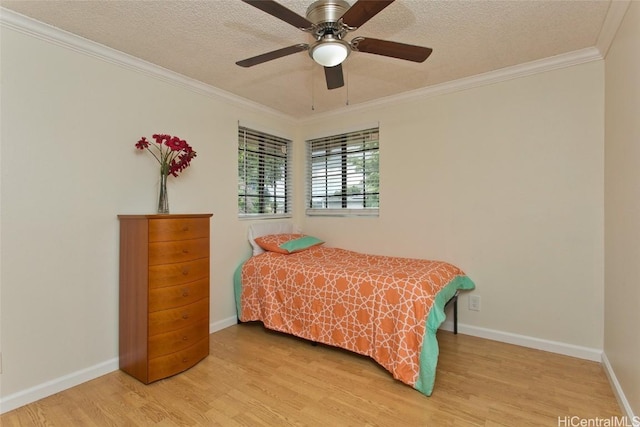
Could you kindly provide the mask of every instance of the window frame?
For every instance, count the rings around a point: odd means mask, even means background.
[[[379,184],[379,125],[365,129],[337,134],[319,138],[307,139],[306,144],[306,165],[307,169],[306,184],[306,216],[379,216],[380,197]],[[373,173],[376,179],[372,181],[376,187],[376,191],[368,191],[367,177],[371,177]],[[354,162],[355,155],[362,155],[360,166],[362,170],[357,172],[358,167]],[[362,207],[354,206],[353,196],[362,197]],[[376,166],[373,170],[366,169],[367,161]],[[317,207],[318,199],[324,199],[324,207]],[[359,184],[355,185],[349,183],[358,178],[362,178]],[[360,184],[362,188],[360,193],[352,193]],[[332,203],[340,203],[341,207],[328,207]],[[330,168],[339,169],[339,176],[335,169],[333,174],[329,173]],[[375,206],[367,207],[367,203],[375,200]],[[329,189],[339,187],[339,194]],[[318,188],[322,189],[318,195]]]
[[[239,219],[291,218],[293,207],[293,188],[292,184],[293,162],[293,145],[292,140],[238,124],[238,137],[237,141],[238,153],[238,170],[237,206]],[[268,167],[278,167],[277,162],[284,160],[284,166],[282,172],[283,176],[276,180],[271,179],[273,195],[267,194],[268,186],[267,179]],[[257,180],[248,179],[249,169],[248,158],[250,154],[256,157],[258,163],[256,169],[258,173]],[[247,212],[248,200],[257,198],[258,212]],[[255,182],[256,193],[248,192],[246,182]],[[283,155],[274,154],[277,148],[283,149]],[[269,202],[275,207],[275,212],[268,209]],[[283,186],[284,190],[278,190],[278,186]],[[249,148],[250,144],[255,147]],[[281,200],[281,205],[277,202]]]

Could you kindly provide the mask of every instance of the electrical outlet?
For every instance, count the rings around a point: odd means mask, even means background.
[[[481,304],[481,300],[480,296],[476,295],[471,295],[469,298],[469,310],[476,311],[480,311]]]

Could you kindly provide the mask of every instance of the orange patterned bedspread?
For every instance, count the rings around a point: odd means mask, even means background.
[[[261,320],[267,328],[295,335],[306,339],[339,347],[371,357],[393,374],[395,378],[414,387],[420,372],[420,354],[429,312],[439,291],[457,277],[464,276],[464,272],[455,266],[444,262],[362,254],[342,249],[319,246],[305,251],[288,255],[269,252],[251,258],[242,266],[241,281],[242,285],[239,317],[241,321]]]

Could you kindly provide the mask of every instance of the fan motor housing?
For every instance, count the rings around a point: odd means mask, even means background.
[[[306,18],[311,22],[317,25],[324,23],[332,23],[337,22],[340,18],[350,7],[349,3],[343,0],[320,0],[311,4],[308,8],[306,14]]]

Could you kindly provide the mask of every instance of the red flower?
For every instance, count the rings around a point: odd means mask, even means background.
[[[174,176],[178,176],[176,175],[181,172],[189,166],[192,159],[196,157],[196,153],[192,149],[188,152],[177,157],[179,160],[177,161],[173,159],[168,172]]]
[[[146,139],[146,137],[142,137],[136,144],[135,147],[141,150],[142,150],[149,147],[149,143]]]
[[[175,151],[179,151],[184,149],[187,145],[186,141],[180,139],[180,138],[176,137],[172,137],[172,138],[166,141],[165,144],[167,146],[172,150]]]
[[[152,137],[159,145],[162,145],[165,139],[170,139],[171,137],[170,135],[162,134],[156,134],[152,135]]]
[[[196,157],[196,153],[188,143],[176,136],[172,136],[167,134],[154,134],[152,137],[157,145],[150,145],[150,141],[143,137],[135,144],[136,148],[141,150],[146,149],[153,155],[160,164],[162,174],[170,174],[176,177],[189,166],[192,159]],[[149,147],[154,147],[154,151]]]

